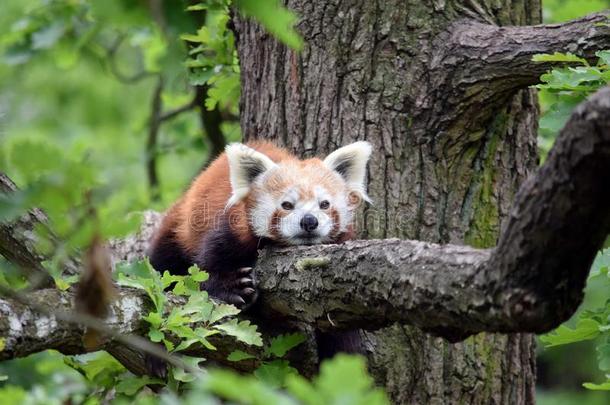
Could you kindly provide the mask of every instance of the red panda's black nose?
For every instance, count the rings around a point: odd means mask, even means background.
[[[302,218],[300,222],[300,226],[304,231],[309,232],[310,232],[316,229],[318,225],[318,221],[316,217],[310,214],[305,214]]]

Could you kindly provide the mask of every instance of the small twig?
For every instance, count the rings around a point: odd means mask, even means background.
[[[162,122],[170,120],[183,113],[191,110],[198,106],[198,99],[195,97],[193,100],[186,104],[173,110],[171,110],[161,115],[162,116],[158,119]]]
[[[155,22],[164,36],[167,36],[167,22],[165,14],[163,8],[163,0],[149,0],[148,3],[149,9],[154,22]]]
[[[119,34],[117,38],[113,44],[110,48],[106,48],[106,62],[109,69],[112,74],[120,81],[126,84],[134,84],[144,79],[155,75],[155,73],[144,70],[138,72],[131,75],[127,75],[120,71],[117,64],[116,57],[118,51],[125,38],[125,34]]]
[[[149,123],[149,127],[146,148],[146,160],[147,176],[152,200],[156,201],[160,199],[158,172],[157,171],[157,144],[159,131],[161,122],[162,100],[162,93],[164,86],[164,81],[162,75],[159,74],[157,84],[153,93]]]

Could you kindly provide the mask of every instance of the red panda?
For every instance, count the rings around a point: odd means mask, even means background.
[[[256,287],[252,271],[259,248],[269,244],[293,245],[327,243],[338,243],[354,237],[352,222],[355,209],[362,200],[369,201],[365,186],[366,166],[371,154],[371,144],[361,141],[339,148],[323,160],[316,158],[300,160],[285,150],[267,142],[243,144],[233,143],[205,170],[196,178],[188,190],[168,211],[159,229],[153,237],[149,254],[151,264],[158,271],[167,270],[174,274],[185,274],[190,265],[195,264],[209,273],[209,279],[200,286],[212,296],[244,309],[253,304],[257,297]]]
[[[170,208],[152,241],[149,254],[152,266],[159,271],[168,270],[175,274],[184,274],[193,263],[209,272],[209,280],[202,286],[210,295],[242,308],[249,306],[257,298],[251,271],[259,248],[270,243],[287,245],[329,243],[336,243],[353,238],[352,222],[354,210],[361,200],[369,201],[365,185],[366,165],[371,153],[370,143],[360,141],[338,149],[323,160],[316,158],[300,160],[285,150],[270,143],[230,144],[214,162],[196,178],[186,193]]]

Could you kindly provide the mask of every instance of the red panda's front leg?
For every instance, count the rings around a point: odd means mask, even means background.
[[[194,259],[194,263],[209,274],[209,279],[201,285],[202,289],[207,291],[211,296],[233,305],[241,309],[246,309],[254,303],[258,295],[256,289],[254,274],[252,270],[257,258],[258,239],[253,239],[247,242],[240,239],[235,230],[231,228],[228,221],[222,221],[217,227],[206,234]]]

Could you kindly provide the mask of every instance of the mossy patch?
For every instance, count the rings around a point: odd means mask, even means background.
[[[496,197],[494,194],[497,171],[495,164],[496,153],[501,139],[501,134],[505,133],[505,128],[508,118],[506,112],[501,112],[493,122],[489,130],[484,151],[484,155],[481,160],[482,167],[480,177],[478,180],[480,185],[478,193],[472,204],[472,219],[468,230],[465,237],[465,242],[469,245],[475,247],[482,248],[494,246],[499,232],[500,222],[498,216],[498,209]]]
[[[323,269],[328,267],[330,263],[330,259],[327,257],[312,257],[308,258],[299,259],[295,264],[296,269],[300,271],[305,271],[319,269]]]

